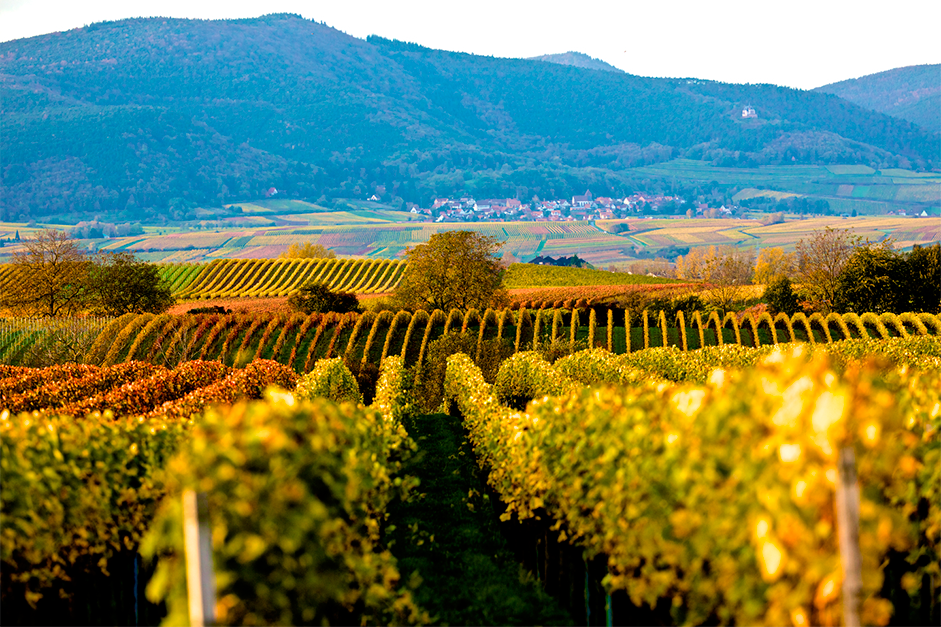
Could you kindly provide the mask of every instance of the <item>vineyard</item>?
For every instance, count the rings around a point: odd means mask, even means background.
[[[295,315],[127,315],[114,319],[62,321],[59,329],[13,319],[0,329],[0,462],[2,466],[2,585],[5,620],[11,624],[186,624],[189,616],[186,494],[199,493],[211,528],[216,621],[235,624],[357,623],[794,624],[841,625],[852,612],[865,624],[937,623],[941,585],[941,319],[931,314],[803,316],[704,315],[572,306],[568,308]],[[420,400],[437,371],[442,338],[467,338],[478,349],[440,361],[442,413],[425,417]],[[30,368],[23,356],[45,354],[62,339],[61,328],[86,334],[82,360]],[[858,578],[846,569],[842,496],[858,482]],[[498,343],[510,349],[501,363],[484,367],[481,350]],[[360,388],[366,363],[377,367],[374,389]]]
[[[237,260],[218,260],[205,264],[169,264],[161,266],[161,277],[170,285],[174,297],[180,300],[190,300],[224,298],[266,298],[290,295],[306,284],[312,282],[324,282],[334,290],[366,294],[392,291],[400,280],[405,267],[404,261],[369,259],[242,259]]]
[[[852,624],[844,611],[852,611],[861,624],[887,624],[894,613],[902,624],[921,593],[924,622],[937,612],[941,524],[939,492],[941,378],[937,358],[927,370],[898,367],[886,370],[857,360],[836,376],[827,357],[798,350],[775,352],[745,371],[699,370],[700,385],[640,380],[605,354],[582,353],[563,369],[541,362],[518,364],[492,388],[465,354],[449,359],[445,385],[446,395],[463,417],[480,466],[506,508],[501,516],[547,532],[535,565],[547,579],[580,569],[565,560],[564,545],[582,548],[586,580],[597,576],[609,623],[620,624],[640,608],[648,608],[639,623],[707,623],[822,625]],[[844,454],[854,458],[861,491],[859,531],[858,603],[846,603],[848,572],[836,539],[840,522],[835,497],[845,479],[839,462]],[[508,390],[535,398],[522,412],[507,407],[500,399]]]
[[[664,311],[645,311],[634,317],[629,310],[584,306],[584,301],[559,303],[559,308],[415,312],[290,315],[265,313],[176,315],[128,314],[116,319],[79,319],[54,325],[8,319],[0,329],[0,363],[12,365],[34,365],[33,354],[59,350],[68,345],[62,333],[84,333],[87,339],[80,360],[87,364],[105,366],[139,360],[150,360],[168,367],[191,359],[214,360],[229,366],[241,366],[255,359],[271,359],[299,373],[309,372],[318,360],[334,357],[378,365],[387,355],[400,355],[408,366],[422,363],[429,344],[447,333],[468,334],[479,340],[499,340],[512,346],[513,353],[566,343],[573,349],[599,347],[619,355],[657,347],[678,351],[692,351],[703,347],[733,345],[756,348],[791,342],[826,344],[847,340],[903,338],[914,336],[941,336],[941,319],[931,314],[797,314],[793,316],[747,313],[743,316],[694,313],[688,319],[682,310],[669,319]]]

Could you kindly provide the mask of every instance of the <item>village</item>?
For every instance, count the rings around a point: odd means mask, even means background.
[[[408,209],[412,214],[421,215],[436,222],[493,222],[516,221],[549,221],[553,222],[616,219],[652,213],[664,213],[663,209],[669,207],[668,214],[685,214],[684,200],[679,197],[638,193],[619,199],[607,197],[593,197],[589,189],[582,195],[576,195],[569,199],[540,200],[536,199],[529,203],[523,203],[519,199],[505,198],[477,200],[468,196],[457,198],[436,198],[431,207],[422,207],[408,202]],[[695,214],[700,214],[708,207],[690,209]],[[732,211],[723,207],[728,214]]]

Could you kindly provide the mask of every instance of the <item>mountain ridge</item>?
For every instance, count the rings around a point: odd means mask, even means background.
[[[889,167],[931,167],[937,160],[938,139],[911,123],[876,113],[832,95],[765,85],[732,85],[694,79],[656,79],[521,59],[504,59],[444,51],[373,36],[360,40],[320,23],[285,13],[240,20],[187,20],[168,18],[135,18],[0,44],[0,107],[7,139],[0,158],[0,219],[9,221],[55,215],[77,218],[116,211],[128,219],[181,218],[201,204],[214,206],[260,197],[273,186],[285,197],[323,201],[343,197],[365,198],[382,187],[394,204],[429,202],[435,196],[464,192],[484,196],[565,197],[591,186],[598,194],[621,195],[641,183],[630,169],[679,157],[702,159],[724,166],[794,163],[863,163]],[[745,120],[740,114],[744,105],[754,105],[759,117]]]
[[[925,64],[896,68],[853,79],[849,79],[818,87],[814,91],[833,94],[870,109],[914,123],[932,132],[941,134],[941,64]]]

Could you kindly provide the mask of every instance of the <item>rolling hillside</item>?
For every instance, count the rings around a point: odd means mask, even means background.
[[[766,85],[731,85],[691,79],[653,79],[529,60],[494,58],[447,52],[380,38],[356,39],[322,24],[279,13],[247,20],[130,19],[0,44],[0,98],[4,131],[0,220],[77,222],[97,215],[149,222],[190,219],[196,208],[249,201],[271,195],[328,204],[334,198],[368,198],[373,194],[396,207],[409,200],[427,205],[434,196],[464,192],[477,196],[566,197],[590,187],[596,195],[621,195],[646,180],[630,169],[685,156],[726,166],[815,163],[865,163],[874,167],[926,167],[938,161],[939,137],[907,122],[876,113],[830,95]],[[746,103],[756,108],[759,118],[742,121],[741,110]]]
[[[903,67],[819,87],[814,91],[836,95],[866,108],[912,122],[931,132],[941,134],[941,64]]]

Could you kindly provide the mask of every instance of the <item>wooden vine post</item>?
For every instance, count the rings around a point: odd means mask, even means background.
[[[856,627],[860,626],[859,603],[862,589],[861,570],[861,559],[859,547],[859,521],[860,495],[855,466],[855,455],[851,446],[841,449],[838,465],[839,475],[835,498],[839,545],[843,577],[842,589],[844,622],[845,627]]]
[[[215,608],[216,604],[214,579],[211,550],[211,535],[209,523],[207,496],[202,493],[198,494],[192,490],[185,490],[183,494],[183,520],[189,614],[191,627],[200,627],[216,624]]]

